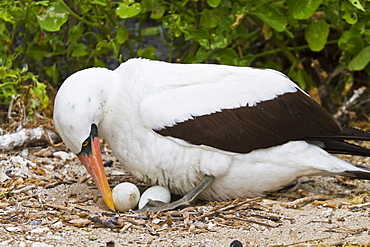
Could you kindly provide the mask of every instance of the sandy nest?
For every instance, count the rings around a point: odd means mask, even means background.
[[[369,229],[370,207],[369,181],[356,180],[340,177],[323,177],[301,178],[304,182],[296,192],[276,193],[263,198],[252,198],[241,200],[218,202],[208,202],[198,201],[195,205],[174,211],[158,213],[148,212],[140,214],[129,212],[116,214],[109,211],[104,204],[94,184],[85,169],[74,155],[67,151],[64,145],[55,145],[45,148],[30,148],[0,154],[0,246],[168,246],[229,246],[233,240],[238,240],[245,246],[370,246],[370,233]],[[146,185],[137,180],[121,167],[108,148],[104,148],[103,161],[113,161],[107,163],[106,172],[112,187],[121,182],[133,182],[140,188],[145,189]],[[370,159],[359,157],[342,157],[356,164],[369,165]]]

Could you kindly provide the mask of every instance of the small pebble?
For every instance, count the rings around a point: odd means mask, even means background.
[[[53,245],[51,245],[44,243],[38,242],[34,242],[33,244],[32,242],[32,247],[53,247]]]
[[[110,241],[106,242],[106,247],[115,247],[115,242],[113,241]]]
[[[104,162],[103,166],[106,167],[111,167],[113,165],[113,161],[111,160],[107,160],[109,161]]]
[[[53,155],[55,157],[59,158],[64,162],[68,160],[71,160],[76,156],[72,153],[68,153],[63,151],[56,151],[58,152],[54,152]]]
[[[43,233],[46,231],[49,231],[49,228],[45,228],[47,227],[43,228],[37,228],[30,231],[30,233],[38,234]]]
[[[230,247],[243,247],[242,243],[240,241],[236,240],[234,240],[230,245]]]

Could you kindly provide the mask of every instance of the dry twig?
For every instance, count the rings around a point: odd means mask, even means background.
[[[309,203],[318,200],[327,200],[331,198],[330,196],[324,195],[312,195],[314,196],[309,196],[302,198],[296,200],[291,202],[278,202],[274,203],[277,204],[283,207],[288,208],[298,208],[304,206]]]
[[[32,129],[23,129],[18,132],[10,134],[7,134],[0,136],[0,150],[4,151],[8,151],[28,145],[42,142],[43,143],[50,143],[50,139],[54,143],[61,140],[58,134],[51,130],[40,127]]]

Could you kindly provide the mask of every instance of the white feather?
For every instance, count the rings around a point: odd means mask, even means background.
[[[231,109],[246,106],[255,106],[258,102],[269,100],[285,93],[297,91],[297,87],[291,80],[281,73],[273,70],[266,70],[251,68],[235,67],[219,65],[209,65],[203,64],[193,65],[173,64],[151,61],[151,67],[145,69],[152,77],[146,79],[150,79],[149,85],[154,84],[157,90],[147,95],[140,105],[140,113],[145,124],[149,127],[155,129],[160,129],[166,126],[172,126],[176,123],[185,121],[193,117],[211,114],[219,111],[222,109]],[[117,72],[126,67],[121,66]],[[146,60],[142,61],[145,67]],[[156,69],[151,70],[155,65]]]

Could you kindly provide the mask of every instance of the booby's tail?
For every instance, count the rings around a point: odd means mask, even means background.
[[[370,169],[368,168],[363,167],[359,166],[355,166],[360,169],[362,170],[351,171],[347,171],[342,175],[355,178],[359,179],[363,179],[370,180]]]
[[[343,140],[325,140],[327,141],[323,141],[325,147],[324,148],[327,152],[335,154],[346,154],[353,155],[366,156],[370,156],[370,149],[365,148],[358,145],[349,143]]]
[[[346,142],[346,141],[350,140],[361,141],[370,141],[370,133],[357,129],[346,126],[342,126],[342,131],[339,133],[333,133],[320,135],[320,136],[305,138],[305,140],[311,143],[319,146],[325,150],[330,153],[337,154],[344,154],[355,155],[366,156],[370,157],[370,149],[365,148],[358,145]]]
[[[333,133],[321,135],[321,136],[306,138],[306,141],[319,146],[325,150],[330,153],[337,154],[343,154],[365,156],[370,157],[370,149],[360,146],[356,144],[347,142],[348,140],[359,141],[370,141],[370,133],[357,129],[346,126],[342,126],[342,131],[339,133]],[[348,167],[343,171],[339,173],[341,175],[354,178],[370,180],[370,168],[368,168],[352,164],[352,166]]]

